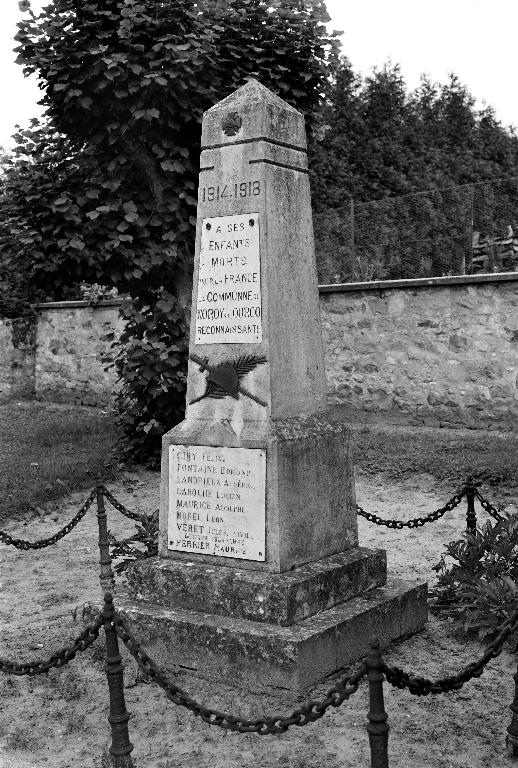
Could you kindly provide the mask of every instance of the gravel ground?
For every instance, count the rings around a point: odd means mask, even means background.
[[[371,763],[365,724],[368,706],[367,687],[363,681],[356,695],[315,723],[279,736],[236,735],[210,727],[168,701],[160,689],[140,679],[132,659],[125,654],[126,696],[136,765],[142,768],[239,768],[288,766],[292,768],[360,768]],[[4,768],[71,767],[100,768],[109,735],[106,682],[102,669],[102,635],[95,645],[64,668],[36,678],[0,676],[0,766]],[[392,768],[408,768],[415,765],[432,768],[503,768],[512,764],[504,748],[514,686],[515,656],[506,648],[478,680],[471,681],[458,692],[420,698],[384,685],[390,726],[389,753]],[[71,534],[49,549],[26,553],[0,544],[0,656],[17,661],[46,657],[68,643],[82,630],[81,611],[84,602],[99,599],[96,520],[92,511]],[[464,525],[465,502],[438,522],[411,531],[390,531],[359,519],[360,544],[387,549],[389,572],[396,577],[433,582],[434,572],[429,569],[438,561],[444,543],[458,537]],[[388,648],[386,661],[431,678],[456,671],[482,654],[483,645],[453,638],[449,622],[431,616],[425,631]],[[417,475],[396,483],[384,477],[357,477],[357,500],[367,511],[377,510],[382,516],[403,519],[423,515],[443,505],[454,492],[454,487],[438,489],[432,476]],[[201,701],[244,715],[290,711],[297,702],[248,696],[246,700],[224,685],[191,680],[189,692]],[[46,506],[44,515],[26,524],[19,523],[3,526],[15,535],[32,540],[49,535],[71,518],[88,494],[80,492]],[[158,506],[158,475],[154,472],[127,473],[109,487],[117,498],[132,509],[151,511]],[[108,507],[112,532],[129,535],[134,525]],[[322,695],[332,680],[307,694],[312,698]]]

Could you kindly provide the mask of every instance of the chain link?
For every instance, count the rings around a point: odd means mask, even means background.
[[[152,680],[164,690],[168,698],[175,704],[187,708],[207,723],[224,729],[241,733],[255,733],[262,735],[284,733],[291,725],[304,726],[321,718],[330,707],[337,707],[356,692],[362,679],[367,673],[365,660],[355,674],[345,676],[331,688],[323,699],[312,701],[295,710],[287,717],[278,716],[264,717],[252,720],[234,716],[200,704],[180,688],[167,680],[163,672],[141,647],[140,643],[129,633],[120,617],[116,616],[113,623],[118,635],[136,660],[140,669]]]
[[[504,623],[503,628],[478,661],[470,663],[457,674],[444,677],[432,682],[428,679],[405,671],[398,667],[392,667],[384,663],[383,668],[387,680],[391,685],[400,689],[407,688],[412,695],[425,696],[431,694],[437,694],[460,689],[470,679],[481,676],[488,662],[500,655],[505,641],[518,627],[518,609]]]
[[[459,505],[465,495],[465,491],[462,491],[451,498],[443,507],[436,510],[425,517],[411,519],[406,521],[394,520],[386,520],[373,513],[366,512],[361,506],[357,505],[357,514],[378,525],[383,525],[389,528],[397,529],[410,528],[416,528],[424,525],[429,522],[433,522],[441,518],[447,512],[451,511]]]
[[[7,545],[11,545],[18,549],[22,550],[41,549],[52,545],[71,532],[76,525],[80,522],[87,512],[91,505],[96,495],[96,491],[94,489],[88,497],[77,514],[61,529],[56,533],[53,536],[33,542],[12,537],[6,532],[0,530],[0,541]]]
[[[492,504],[486,499],[485,499],[477,488],[475,491],[475,494],[484,510],[496,520],[502,520],[504,519],[500,512],[500,509]]]
[[[38,660],[29,662],[17,663],[0,658],[0,671],[19,676],[26,675],[31,676],[48,673],[51,668],[59,668],[66,665],[75,657],[78,652],[82,652],[92,645],[98,637],[100,629],[103,624],[103,619],[100,615],[94,624],[87,626],[75,640],[71,646],[63,648],[53,655],[46,661]]]
[[[146,515],[133,512],[127,508],[120,502],[116,499],[106,487],[101,485],[99,487],[105,497],[115,509],[128,518],[140,522],[147,521],[147,517]]]

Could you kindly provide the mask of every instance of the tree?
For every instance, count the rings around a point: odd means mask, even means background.
[[[496,201],[491,198],[497,187],[476,186],[475,190],[460,186],[518,175],[518,138],[513,132],[503,128],[491,110],[475,111],[473,97],[454,74],[445,85],[436,84],[424,77],[416,90],[409,94],[398,66],[389,64],[362,80],[355,75],[348,60],[344,58],[338,62],[325,107],[320,114],[310,160],[314,196],[316,240],[321,279],[328,281],[336,271],[341,279],[399,278],[430,274],[447,274],[452,268],[452,254],[457,254],[458,262],[471,257],[471,214],[487,234],[487,218],[515,227],[518,184],[499,185]],[[415,196],[418,191],[427,191],[429,195]],[[326,257],[331,250],[333,261]]]
[[[19,60],[26,73],[36,73],[40,79],[49,133],[57,136],[57,158],[49,159],[49,169],[57,159],[60,182],[32,216],[18,222],[29,238],[34,235],[40,274],[49,270],[58,274],[71,260],[82,274],[99,272],[95,280],[106,283],[106,277],[133,299],[125,309],[127,325],[115,363],[124,384],[118,405],[134,458],[156,456],[162,434],[179,420],[183,412],[186,348],[187,299],[190,293],[201,119],[204,110],[253,76],[311,117],[326,87],[328,57],[337,45],[335,37],[327,34],[325,4],[319,0],[129,0],[55,0],[36,17],[27,0],[19,4],[26,14],[17,34]],[[85,190],[79,190],[81,174]]]
[[[517,174],[518,165],[518,138],[514,132],[503,127],[490,107],[478,112],[474,107],[474,98],[454,74],[444,86],[431,81],[425,76],[414,93],[408,91],[398,65],[387,64],[363,80],[354,73],[348,60],[344,58],[338,62],[326,105],[319,117],[319,132],[314,146],[311,166],[313,187],[326,189],[326,206],[341,207],[351,198],[363,202],[424,190],[437,189]]]
[[[364,139],[364,121],[358,94],[362,84],[361,79],[354,72],[351,64],[345,56],[335,62],[335,76],[328,86],[326,94],[326,101],[316,117],[313,140],[309,145],[309,165],[312,193],[312,203],[314,212],[319,213],[347,205],[358,183],[357,175],[358,171],[355,159]]]

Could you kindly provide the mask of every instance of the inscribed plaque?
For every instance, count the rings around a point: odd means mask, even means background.
[[[259,217],[257,213],[229,216],[203,218],[199,263],[198,289],[195,319],[195,344],[234,343],[258,343],[262,341],[262,312],[260,274],[259,235]]]
[[[257,449],[218,447],[191,445],[170,445],[169,450],[169,491],[168,548],[177,551],[261,561],[265,561],[265,493],[266,455],[264,450]]]

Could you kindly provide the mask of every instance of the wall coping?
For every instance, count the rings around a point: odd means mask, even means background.
[[[119,306],[123,303],[123,298],[113,298],[115,299],[100,300],[97,304],[92,304],[86,300],[51,302],[38,303],[31,306],[35,309],[42,310],[81,308],[87,308],[89,307],[93,309],[113,306]]]
[[[426,278],[391,280],[381,280],[365,282],[331,284],[319,285],[319,290],[321,294],[325,293],[359,291],[369,291],[405,288],[409,289],[427,287],[440,287],[452,285],[464,285],[510,281],[518,281],[518,272],[510,272],[506,273],[493,273]]]
[[[425,287],[440,287],[452,285],[466,285],[513,281],[518,281],[518,272],[509,272],[507,273],[486,273],[482,274],[393,280],[383,280],[349,283],[323,284],[318,286],[320,294],[328,293],[356,291],[369,291],[406,288],[410,289]],[[84,300],[76,300],[38,303],[31,306],[35,309],[42,310],[85,308],[89,307],[93,309],[107,307],[118,307],[123,303],[123,297],[98,301],[96,305]]]

